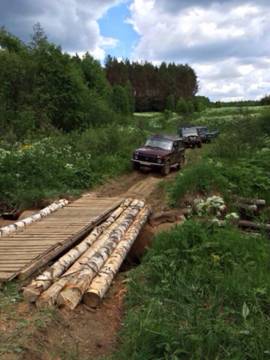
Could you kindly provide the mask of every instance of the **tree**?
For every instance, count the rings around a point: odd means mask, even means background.
[[[115,111],[119,113],[125,114],[129,114],[130,112],[130,105],[128,93],[126,88],[120,85],[114,85],[113,87],[112,100],[113,106]]]
[[[176,112],[181,115],[185,115],[188,114],[189,110],[187,102],[182,98],[180,98],[177,102],[176,108]]]
[[[187,104],[187,108],[188,114],[192,114],[195,110],[194,106],[193,101],[194,100],[190,99],[185,103]]]
[[[270,105],[270,95],[267,95],[263,97],[260,101],[261,105]]]
[[[165,107],[166,109],[171,111],[174,112],[175,110],[175,96],[172,94],[171,94],[167,97],[166,102],[166,107]]]

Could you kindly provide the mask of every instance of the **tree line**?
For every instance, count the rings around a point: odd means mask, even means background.
[[[134,98],[134,104],[135,110],[139,112],[144,111],[162,111],[169,107],[171,110],[175,110],[179,99],[190,100],[195,96],[198,90],[198,80],[195,71],[188,65],[162,62],[159,66],[148,62],[141,63],[139,62],[131,62],[127,59],[123,61],[114,57],[108,56],[105,62],[105,69],[107,78],[112,86],[118,85],[126,88],[129,94],[133,94]]]
[[[61,47],[49,42],[41,26],[36,23],[31,39],[27,44],[4,29],[0,28],[0,128],[1,134],[9,134],[15,138],[22,138],[38,131],[45,132],[58,130],[67,132],[78,129],[85,129],[91,126],[99,126],[115,122],[125,122],[129,115],[136,111],[168,111],[186,115],[201,111],[212,105],[207,97],[201,96],[196,96],[198,89],[198,80],[195,72],[188,64],[163,63],[156,65],[149,62],[132,62],[128,60],[120,60],[108,56],[103,66],[88,53],[81,57],[77,55],[72,56],[62,51]]]
[[[131,92],[128,94],[127,90],[118,86],[111,86],[106,77],[104,67],[87,52],[81,59],[78,55],[72,56],[62,51],[61,47],[49,42],[41,26],[37,23],[34,27],[34,31],[29,43],[25,43],[4,29],[0,28],[0,125],[1,138],[4,135],[15,141],[26,136],[30,133],[56,131],[54,130],[69,131],[102,125],[116,121],[125,121],[126,115],[133,111]]]

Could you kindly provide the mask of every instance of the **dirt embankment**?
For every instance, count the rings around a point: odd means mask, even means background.
[[[154,210],[151,220],[133,246],[128,257],[103,303],[98,309],[92,310],[81,304],[74,311],[56,310],[43,313],[38,312],[34,306],[21,302],[13,304],[9,303],[3,309],[5,313],[0,319],[0,343],[4,343],[7,350],[4,354],[0,344],[0,359],[33,359],[37,360],[84,359],[95,359],[110,354],[117,345],[117,334],[121,326],[121,320],[123,313],[123,301],[126,290],[125,283],[130,267],[137,265],[147,248],[151,246],[151,242],[154,234],[159,231],[166,230],[173,225],[182,221],[181,213],[169,211],[166,205],[166,196],[163,184],[164,178],[158,175],[138,173],[134,172],[111,181],[104,185],[99,187],[93,192],[93,196],[117,196],[145,198]],[[169,181],[174,178],[176,172],[172,172],[165,180]],[[18,338],[18,330],[22,326],[21,334]]]

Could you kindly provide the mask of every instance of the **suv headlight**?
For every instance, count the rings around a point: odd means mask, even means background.
[[[161,164],[162,162],[162,158],[158,156],[157,159],[157,163]]]
[[[138,160],[138,153],[134,153],[133,156],[134,159],[137,160]]]

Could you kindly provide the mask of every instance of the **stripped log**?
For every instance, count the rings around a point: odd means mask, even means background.
[[[265,224],[257,223],[245,220],[239,220],[238,225],[239,227],[247,229],[255,230],[270,231],[270,224]]]
[[[233,197],[237,202],[251,205],[264,206],[266,205],[266,201],[264,199],[248,198],[241,197],[237,196],[233,196]]]
[[[254,204],[248,204],[240,203],[236,203],[235,206],[240,209],[240,211],[248,212],[253,213],[259,212],[258,211],[258,206]]]
[[[138,201],[129,211],[124,222],[122,222],[120,226],[116,228],[106,242],[94,255],[89,257],[85,256],[83,262],[79,262],[78,271],[67,275],[68,281],[66,286],[60,293],[57,299],[57,305],[74,309],[78,305],[88,287],[95,276],[111,254],[137,215],[144,205],[144,201]]]
[[[68,201],[64,199],[62,199],[58,201],[53,203],[35,214],[22,220],[18,221],[13,224],[8,225],[1,228],[0,229],[0,237],[4,236],[9,235],[9,234],[19,230],[32,223],[39,220],[44,217],[61,208],[67,205]]]
[[[126,233],[123,239],[119,242],[117,246],[98,274],[93,280],[90,286],[83,296],[83,302],[87,305],[91,307],[96,307],[100,302],[109,288],[113,280],[126,256],[147,220],[150,213],[149,207],[145,207],[139,214],[131,226]]]
[[[125,229],[125,226],[129,226],[130,223],[137,214],[140,209],[145,205],[142,201],[134,200],[130,205],[121,215],[99,238],[68,270],[63,274],[61,278],[57,281],[45,291],[41,295],[37,300],[36,303],[38,307],[45,307],[54,305],[61,290],[71,281],[76,282],[77,275],[85,268],[92,269],[86,264],[91,263],[91,259],[94,255],[99,258],[99,251],[107,247],[116,236],[121,236],[122,233],[118,235],[120,229]],[[95,272],[93,276],[95,276]],[[109,257],[109,250],[108,255]]]
[[[31,284],[24,288],[23,293],[25,299],[30,302],[35,302],[42,292],[49,288],[51,284],[69,268],[85,251],[89,249],[103,232],[111,225],[115,222],[115,221],[130,204],[132,199],[126,199],[109,217],[105,222],[98,226],[79,244],[73,248],[69,251],[57,261],[47,270],[46,270],[35,279],[31,283]]]

